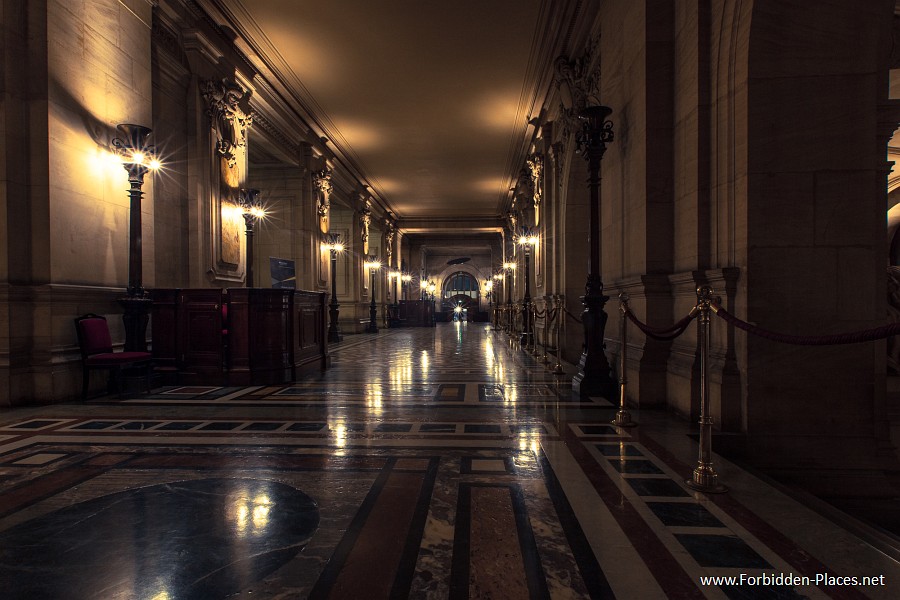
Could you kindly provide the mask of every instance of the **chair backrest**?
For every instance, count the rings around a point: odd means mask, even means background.
[[[106,318],[102,316],[91,313],[75,318],[75,324],[82,356],[85,357],[101,353],[108,353],[112,352],[112,342]]]

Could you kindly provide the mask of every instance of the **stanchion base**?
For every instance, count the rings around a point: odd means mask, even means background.
[[[566,374],[565,370],[558,363],[552,371],[552,374],[557,375],[564,375]]]
[[[696,491],[715,494],[728,492],[728,488],[718,482],[716,474],[710,470],[701,470],[699,468],[694,470],[692,478],[685,480],[685,484],[690,488]]]
[[[615,426],[622,427],[635,427],[639,424],[631,420],[631,414],[625,411],[618,411],[614,419],[610,423]]]

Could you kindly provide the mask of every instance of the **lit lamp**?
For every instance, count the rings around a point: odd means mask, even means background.
[[[420,284],[421,300],[425,300],[427,295],[427,291],[429,283],[428,281],[423,279],[423,280],[420,281]]]
[[[146,328],[149,321],[149,313],[152,303],[142,285],[142,236],[141,213],[142,187],[146,173],[159,169],[161,165],[156,155],[155,147],[146,142],[152,130],[143,126],[132,124],[121,124],[116,127],[121,135],[111,141],[115,154],[121,159],[123,166],[128,173],[130,202],[129,259],[128,284],[125,297],[118,299],[124,308],[123,319],[126,337],[124,351],[146,352]]]
[[[245,222],[246,234],[246,254],[247,268],[246,287],[250,288],[254,286],[253,273],[253,244],[254,228],[255,222],[264,217],[266,212],[263,209],[259,197],[261,192],[257,189],[241,189],[239,196],[239,202]]]
[[[609,399],[617,397],[617,386],[611,375],[611,369],[604,352],[604,334],[607,318],[604,308],[609,297],[604,295],[601,274],[600,213],[600,164],[608,143],[614,138],[612,121],[606,120],[613,110],[608,107],[596,105],[583,109],[579,115],[583,122],[582,130],[576,137],[578,151],[588,162],[588,183],[590,199],[589,204],[590,217],[588,242],[589,254],[587,282],[582,300],[584,307],[582,318],[584,333],[583,351],[578,367],[578,371],[572,381],[573,392],[583,398],[591,396],[602,396]]]
[[[531,345],[531,339],[532,335],[530,281],[530,271],[529,273],[531,249],[538,243],[538,238],[530,227],[522,227],[523,234],[518,238],[517,242],[524,250],[525,267],[524,286],[524,293],[522,311],[523,332],[520,340],[522,345],[526,347]]]
[[[368,333],[378,333],[377,322],[377,310],[375,296],[375,272],[382,266],[376,255],[369,255],[364,263],[364,267],[369,270],[371,281],[370,321],[365,331]]]
[[[507,333],[511,335],[513,330],[512,303],[512,283],[509,279],[517,266],[514,262],[505,262],[503,268],[506,272],[507,279],[503,282],[507,292],[506,310],[507,314],[506,325]]]
[[[323,248],[330,252],[331,264],[331,300],[329,304],[329,309],[330,321],[327,339],[328,343],[335,343],[343,341],[338,321],[339,313],[339,305],[336,292],[336,273],[337,255],[345,250],[339,233],[328,233]]]

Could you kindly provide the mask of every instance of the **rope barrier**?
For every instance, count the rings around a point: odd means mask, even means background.
[[[698,316],[699,310],[694,306],[689,314],[673,325],[667,328],[653,328],[640,321],[632,312],[629,308],[625,310],[625,315],[644,333],[649,337],[657,340],[666,341],[675,339],[685,332],[692,320]]]
[[[582,320],[580,319],[572,313],[566,308],[564,308],[565,313],[573,320],[580,324],[582,323]]]
[[[880,339],[895,335],[900,334],[900,322],[860,331],[820,336],[799,336],[774,332],[746,322],[733,315],[719,305],[712,302],[710,306],[714,313],[730,324],[747,332],[769,340],[796,345],[832,345],[858,343]]]
[[[554,307],[548,310],[550,311],[549,321],[551,325],[555,323],[558,316],[559,311],[559,307]]]

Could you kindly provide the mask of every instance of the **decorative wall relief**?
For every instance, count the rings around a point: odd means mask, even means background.
[[[385,222],[384,238],[385,248],[385,258],[387,267],[392,267],[393,263],[392,259],[393,253],[393,244],[396,231],[393,223],[390,219],[386,219]]]
[[[528,172],[530,180],[530,188],[534,211],[534,226],[540,226],[540,210],[543,197],[543,156],[539,153],[534,153],[527,158],[526,163],[526,168]]]
[[[243,219],[238,202],[240,190],[246,182],[247,160],[247,136],[254,117],[248,103],[252,93],[230,77],[217,80],[201,80],[200,91],[204,100],[212,134],[213,177],[211,183],[212,233],[213,261],[212,278],[238,282],[243,276]]]
[[[326,167],[313,173],[313,180],[316,196],[316,206],[319,223],[319,228],[322,233],[328,233],[330,229],[330,197],[333,187],[331,181],[333,172],[331,168]]]
[[[248,104],[251,93],[229,77],[221,80],[206,80],[201,83],[201,91],[207,104],[207,112],[216,133],[215,151],[220,157],[221,174],[223,181],[229,188],[239,189],[245,179],[247,142],[247,131],[252,124],[253,116]]]
[[[583,55],[571,61],[567,56],[558,56],[554,63],[555,81],[559,94],[560,104],[559,111],[560,115],[559,120],[561,127],[560,138],[564,146],[568,146],[569,140],[572,134],[580,130],[579,115],[584,108],[591,105],[599,104],[600,72],[598,54],[595,50],[599,45],[599,39],[594,38]]]
[[[362,250],[364,255],[368,255],[369,251],[369,229],[371,222],[371,217],[370,200],[366,200],[363,208],[359,212],[360,233],[362,245]]]
[[[515,211],[509,211],[507,214],[507,226],[510,232],[510,238],[512,249],[511,255],[515,256],[517,252],[517,239],[519,219]]]
[[[229,201],[221,203],[220,212],[220,258],[221,262],[237,267],[241,263],[242,253],[242,232],[244,221],[241,209]]]

